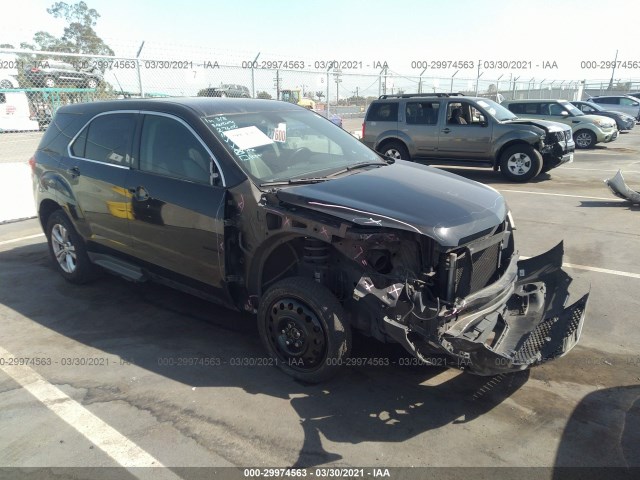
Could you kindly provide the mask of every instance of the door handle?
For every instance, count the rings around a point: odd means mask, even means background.
[[[80,176],[80,171],[78,167],[76,166],[69,168],[65,171],[73,178]]]
[[[442,131],[442,133],[443,133],[447,134],[451,132],[451,130],[447,127],[448,128],[444,128]]]
[[[134,194],[133,195],[133,198],[137,201],[144,201],[149,200],[150,196],[146,189],[141,186],[137,186],[139,187],[129,189],[130,193]]]

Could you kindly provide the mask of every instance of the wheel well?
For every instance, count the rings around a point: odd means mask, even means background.
[[[501,158],[505,150],[513,146],[518,145],[525,145],[534,148],[536,147],[522,140],[512,140],[504,145],[498,150],[494,159],[494,169],[498,169],[500,164]]]
[[[62,209],[59,204],[50,199],[46,199],[41,202],[38,213],[39,219],[43,230],[45,229],[49,218],[52,213],[57,210]]]
[[[388,138],[379,143],[376,148],[376,151],[380,152],[382,150],[390,143],[397,142],[402,144],[408,150],[406,143],[402,140],[398,138]]]
[[[261,263],[260,268],[261,273],[259,287],[260,295],[264,294],[265,290],[272,284],[281,279],[297,275],[298,271],[297,266],[301,261],[303,253],[304,237],[295,237],[276,246]]]

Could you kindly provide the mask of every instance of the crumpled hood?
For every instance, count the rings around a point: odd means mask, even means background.
[[[381,226],[416,232],[429,236],[446,248],[460,245],[460,240],[499,225],[506,218],[507,210],[504,198],[494,189],[445,171],[414,163],[399,160],[391,165],[359,171],[334,179],[319,183],[285,187],[277,192],[278,199],[284,202],[323,212],[360,225]]]
[[[517,118],[519,119],[511,120],[507,123],[512,124],[518,124],[531,125],[536,126],[550,132],[563,131],[567,129],[565,125],[561,123],[553,121],[541,120],[535,119]]]

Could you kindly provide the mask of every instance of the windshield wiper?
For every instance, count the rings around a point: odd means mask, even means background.
[[[327,177],[313,177],[309,178],[301,178],[282,180],[261,183],[259,187],[273,186],[290,185],[294,184],[317,183],[321,182],[326,181]]]
[[[369,166],[383,166],[387,163],[373,162],[362,162],[352,165],[348,166],[342,169],[332,173],[326,176],[326,178],[330,178],[353,170]]]

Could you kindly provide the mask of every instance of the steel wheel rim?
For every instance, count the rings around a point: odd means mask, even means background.
[[[267,338],[272,349],[280,361],[284,362],[292,369],[308,372],[320,368],[326,356],[327,348],[326,338],[323,326],[315,312],[304,303],[297,299],[291,298],[283,298],[273,302],[269,308],[266,321]]]
[[[92,89],[96,88],[97,86],[97,81],[95,80],[89,80],[87,86]]]
[[[581,133],[577,135],[575,140],[576,144],[577,144],[582,147],[588,147],[591,143],[591,136],[587,133]]]
[[[48,78],[44,80],[45,87],[49,88],[53,88],[55,85],[55,80],[51,79],[52,78]]]
[[[388,149],[385,153],[386,156],[399,160],[403,159],[402,158],[400,152],[396,149]]]
[[[510,156],[507,162],[507,166],[510,172],[515,175],[521,176],[526,174],[530,171],[532,164],[531,158],[527,154],[523,153],[517,153]]]
[[[52,229],[51,236],[51,242],[54,255],[61,269],[67,273],[73,273],[77,268],[75,247],[71,242],[68,230],[62,224],[55,224]]]

